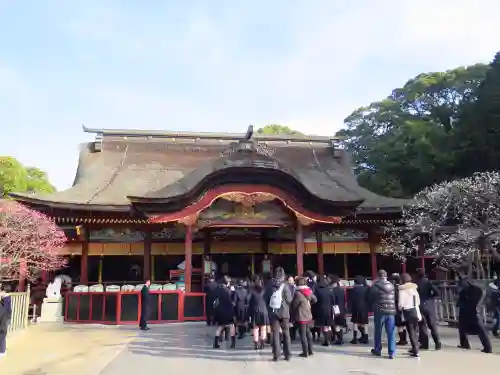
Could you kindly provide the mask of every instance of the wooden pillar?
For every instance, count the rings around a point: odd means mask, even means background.
[[[304,239],[303,226],[301,222],[297,220],[296,231],[296,246],[297,268],[297,273],[299,276],[303,276],[304,272],[303,260],[304,248]]]
[[[102,284],[103,280],[103,265],[104,255],[101,255],[99,259],[98,272],[98,284]]]
[[[149,280],[151,280],[152,273],[151,272],[151,251],[152,235],[151,230],[147,229],[144,233],[144,248],[143,271],[143,277],[144,281]]]
[[[89,244],[88,239],[85,239],[85,242],[83,242],[82,247],[81,261],[80,280],[80,284],[88,284],[88,262]]]
[[[418,255],[420,262],[420,267],[425,273],[425,243],[423,235],[421,235],[419,236],[418,245]]]
[[[378,272],[376,252],[377,246],[377,242],[373,232],[371,230],[369,233],[369,240],[370,256],[371,266],[372,280],[376,280]]]
[[[323,275],[325,274],[324,267],[324,261],[323,242],[322,231],[318,230],[316,230],[316,235],[317,255],[318,275]]]
[[[186,230],[185,235],[185,270],[184,274],[185,290],[187,292],[191,292],[192,268],[192,226],[193,225],[189,224],[185,226]]]
[[[347,280],[349,279],[348,262],[348,255],[349,254],[345,253],[343,255],[344,276],[344,279]]]

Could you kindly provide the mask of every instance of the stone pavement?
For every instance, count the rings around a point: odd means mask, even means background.
[[[8,337],[7,348],[7,355],[0,358],[0,375],[98,375],[105,366],[125,348],[127,344],[137,335],[137,331],[131,329],[125,330],[118,327],[94,325],[45,324],[41,323],[16,334],[12,337]]]
[[[78,325],[50,326],[39,325],[12,339],[9,345],[8,356],[0,359],[0,375],[135,375],[141,373],[159,375],[176,373],[190,375],[201,373],[207,374],[255,375],[256,370],[259,375],[277,374],[318,373],[325,370],[340,375],[406,375],[439,374],[468,375],[476,369],[482,372],[499,370],[500,366],[500,340],[494,339],[496,354],[488,355],[479,352],[480,346],[476,337],[471,337],[471,343],[475,350],[465,351],[456,348],[457,330],[443,327],[441,331],[445,348],[439,352],[431,351],[423,352],[421,360],[405,356],[406,349],[401,348],[395,360],[371,357],[369,346],[347,344],[342,347],[316,347],[315,355],[308,359],[293,357],[290,362],[281,361],[277,363],[271,362],[271,352],[269,347],[260,353],[252,350],[250,339],[238,340],[236,349],[229,349],[227,343],[219,350],[212,349],[212,331],[199,322],[154,326],[147,332],[138,332],[135,327],[115,327]],[[300,350],[298,343],[294,343],[294,353],[298,354]]]
[[[477,350],[465,351],[456,348],[457,331],[449,328],[442,328],[445,347],[441,352],[430,351],[422,353],[422,359],[413,359],[405,355],[406,349],[401,349],[399,356],[394,360],[372,357],[368,346],[345,345],[344,347],[316,348],[314,357],[307,359],[295,357],[289,362],[281,361],[277,363],[271,362],[271,352],[269,348],[258,354],[251,349],[250,339],[239,340],[236,349],[228,349],[227,342],[223,349],[215,350],[211,348],[212,340],[207,328],[197,324],[182,324],[184,325],[152,326],[152,330],[140,334],[112,361],[106,367],[100,375],[112,375],[133,374],[145,372],[157,375],[177,373],[194,374],[209,374],[254,375],[312,373],[320,373],[325,370],[340,375],[387,375],[440,374],[469,375],[476,368],[482,371],[497,371],[500,367],[500,355],[486,355]],[[471,343],[476,349],[480,348],[477,338],[472,338]],[[294,353],[298,354],[300,350],[298,344],[294,342]],[[496,341],[496,351],[500,354],[500,339]]]

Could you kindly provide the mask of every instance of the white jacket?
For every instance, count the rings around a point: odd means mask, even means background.
[[[420,304],[420,300],[417,288],[419,287],[414,283],[406,283],[399,286],[398,297],[398,310],[402,311],[411,309],[415,307],[418,315],[419,321],[422,319],[421,313],[419,308]]]

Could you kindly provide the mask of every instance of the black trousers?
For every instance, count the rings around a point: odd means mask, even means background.
[[[281,352],[280,341],[280,328],[283,336],[283,354],[288,358],[291,354],[291,342],[289,324],[289,319],[281,319],[275,318],[271,320],[272,340],[272,350],[274,358],[278,358]]]
[[[429,311],[425,308],[421,309],[422,320],[418,323],[419,335],[419,339],[420,345],[424,348],[429,348],[429,329],[435,345],[440,343],[440,339],[438,331],[437,322],[434,315],[434,312]]]
[[[313,345],[313,339],[310,325],[307,323],[295,323],[298,327],[299,335],[301,343],[302,348],[302,352],[305,354],[310,354],[312,353]]]
[[[405,322],[405,327],[407,331],[410,340],[411,346],[411,348],[414,353],[418,353],[419,351],[419,343],[417,337],[418,322]]]
[[[140,320],[139,325],[140,328],[143,329],[147,328],[148,320],[147,316],[150,315],[146,312],[141,312]]]
[[[476,328],[476,332],[485,351],[492,351],[492,345],[490,339],[486,330],[483,324],[479,318],[479,321]],[[468,335],[464,327],[459,324],[459,336],[460,346],[464,348],[470,349],[470,344],[468,339]]]

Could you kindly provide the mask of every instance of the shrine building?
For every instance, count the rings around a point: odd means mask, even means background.
[[[84,127],[85,132],[95,134],[95,141],[81,145],[78,166],[73,186],[67,190],[51,194],[10,194],[15,200],[56,219],[57,224],[65,230],[68,240],[63,252],[70,260],[65,272],[81,284],[118,284],[137,283],[150,278],[155,284],[183,278],[186,291],[200,291],[204,274],[212,271],[236,277],[246,277],[254,273],[265,272],[278,265],[291,275],[303,274],[305,270],[336,274],[345,279],[350,279],[359,274],[371,278],[379,267],[391,272],[401,271],[401,264],[393,258],[381,255],[379,245],[384,225],[399,220],[403,201],[377,195],[358,185],[348,153],[339,147],[337,138],[320,136],[291,136],[252,134],[251,130],[245,134],[128,130],[89,129]],[[404,266],[417,268],[418,262]]]

